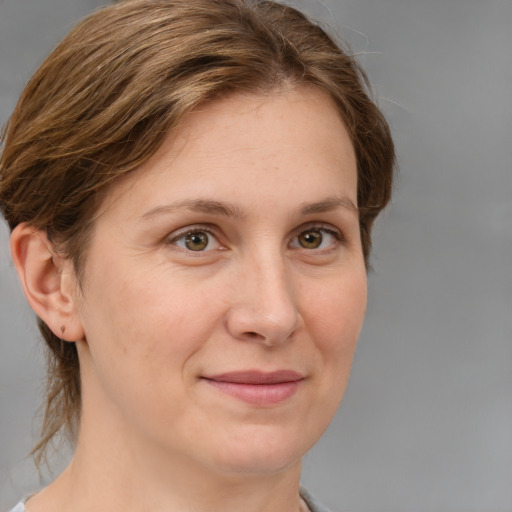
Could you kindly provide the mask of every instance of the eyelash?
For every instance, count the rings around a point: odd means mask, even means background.
[[[344,244],[345,238],[343,234],[340,230],[336,229],[329,225],[317,224],[314,223],[310,225],[301,226],[300,230],[293,238],[294,241],[302,234],[308,232],[319,232],[324,234],[331,235],[335,239],[337,243],[332,245]],[[319,251],[328,252],[332,248],[331,246],[323,249],[309,249],[302,247],[303,250],[310,251],[316,250]]]
[[[301,226],[292,239],[292,241],[297,239],[302,234],[308,232],[319,232],[333,236],[336,241],[341,244],[345,243],[345,238],[343,234],[340,230],[336,229],[329,225],[313,223],[309,225]],[[219,245],[221,245],[218,239],[218,237],[210,227],[206,225],[199,225],[195,227],[182,230],[170,238],[166,238],[166,245],[172,245],[178,247],[177,242],[185,237],[196,234],[206,234],[216,240]],[[205,250],[195,251],[187,248],[179,247],[188,253],[199,255],[205,252],[210,252]],[[303,247],[296,247],[308,251],[327,252],[331,247],[320,249],[314,248],[310,249]],[[209,238],[207,248],[211,241]]]
[[[167,239],[166,244],[169,245],[173,245],[179,247],[177,243],[180,239],[184,239],[188,236],[196,234],[200,234],[204,233],[213,238],[220,244],[220,242],[218,242],[218,238],[213,231],[210,226],[203,226],[199,225],[192,228],[186,228],[180,231],[170,238]],[[184,248],[180,248],[191,254],[204,252],[206,251],[195,251]],[[210,239],[207,244],[210,245]]]

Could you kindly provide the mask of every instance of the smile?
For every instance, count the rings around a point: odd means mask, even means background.
[[[270,406],[278,404],[285,401],[293,396],[297,391],[301,383],[305,377],[298,372],[286,370],[267,373],[258,371],[248,371],[227,373],[202,378],[209,384],[224,393],[253,405],[262,406]]]

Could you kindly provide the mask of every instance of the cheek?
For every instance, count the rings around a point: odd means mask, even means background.
[[[367,289],[366,273],[362,271],[344,277],[339,276],[324,283],[323,287],[309,294],[307,305],[304,309],[305,322],[310,325],[313,336],[322,351],[340,355],[353,352],[362,326],[366,309]]]
[[[107,365],[116,364],[120,369],[124,366],[132,372],[148,372],[155,378],[160,373],[168,374],[169,367],[180,367],[196,351],[200,349],[221,313],[219,301],[212,300],[216,293],[208,282],[203,280],[199,291],[199,285],[169,268],[157,265],[140,270],[134,265],[116,265],[106,262],[97,265],[88,286],[84,315],[86,336],[94,356],[98,358],[108,358]]]
[[[202,293],[198,293],[198,284],[187,282],[177,274],[162,268],[143,272],[125,265],[114,266],[105,262],[96,266],[85,292],[84,321],[88,350],[86,362],[89,388],[93,387],[97,396],[107,396],[109,403],[116,403],[126,416],[136,425],[144,418],[152,418],[155,424],[167,425],[171,418],[183,413],[182,408],[186,402],[185,385],[194,379],[193,365],[188,364],[207,342],[221,314],[219,301],[212,300],[211,284],[203,281]],[[147,427],[143,420],[141,427]]]
[[[319,380],[320,392],[324,409],[319,414],[325,415],[329,421],[334,414],[343,396],[349,377],[355,350],[366,310],[367,289],[366,272],[364,270],[344,275],[340,275],[324,283],[323,289],[311,295],[305,314],[305,323],[308,327],[309,335],[315,346],[317,376]]]
[[[364,270],[344,276],[340,274],[324,282],[322,288],[310,294],[303,315],[309,338],[313,340],[314,350],[313,356],[309,358],[313,366],[314,386],[317,392],[306,420],[303,426],[308,438],[317,440],[325,430],[334,416],[344,395],[350,372],[357,341],[363,322],[366,306],[366,274]]]

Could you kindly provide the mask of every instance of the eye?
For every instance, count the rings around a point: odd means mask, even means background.
[[[212,233],[206,230],[196,229],[198,230],[191,230],[178,235],[170,240],[172,244],[189,251],[198,252],[210,251],[221,247],[218,241]]]
[[[313,227],[300,232],[292,242],[292,247],[314,250],[315,249],[328,249],[341,241],[342,237],[340,233],[334,230],[320,227]]]
[[[316,231],[310,230],[311,231],[306,231],[299,234],[298,239],[299,244],[304,248],[311,249],[315,249],[321,246],[323,240],[323,236],[322,232],[315,230]]]

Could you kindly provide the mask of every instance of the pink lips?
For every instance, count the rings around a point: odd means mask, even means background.
[[[275,405],[286,400],[295,394],[304,378],[302,374],[289,370],[274,371],[276,372],[246,371],[225,373],[218,375],[203,377],[204,380],[219,390],[234,397],[254,405],[265,406]]]

